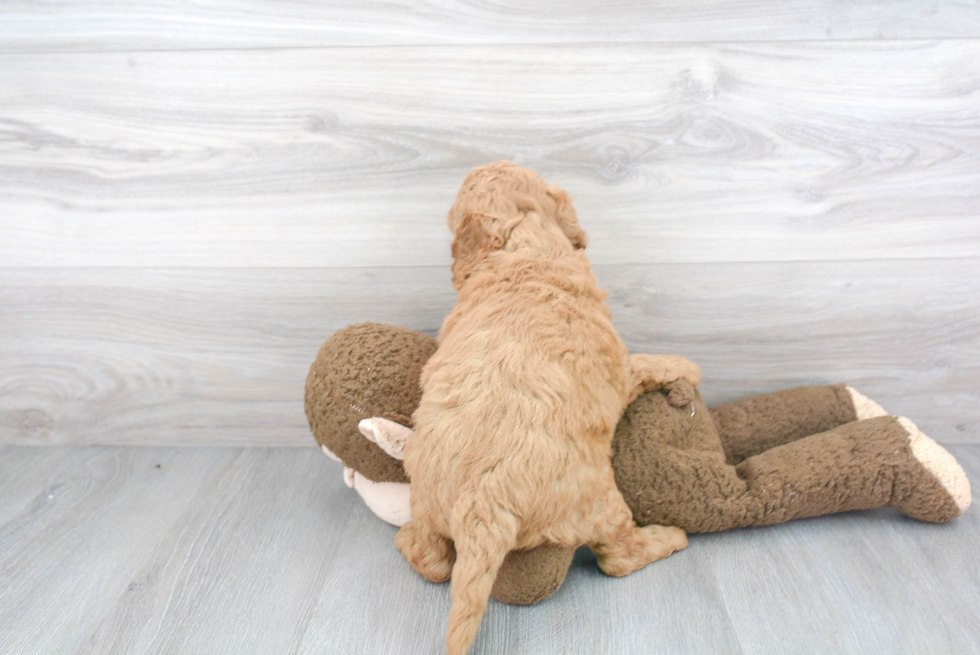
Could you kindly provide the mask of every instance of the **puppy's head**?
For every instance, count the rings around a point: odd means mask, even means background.
[[[449,226],[455,236],[452,248],[454,263],[452,268],[454,285],[457,289],[483,259],[495,250],[525,251],[543,255],[567,252],[587,247],[587,236],[579,225],[576,213],[568,196],[556,186],[549,186],[534,172],[505,161],[474,168],[466,177],[448,216]]]

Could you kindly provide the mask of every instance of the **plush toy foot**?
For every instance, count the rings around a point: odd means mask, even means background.
[[[851,397],[856,415],[856,420],[860,420],[878,417],[887,415],[887,413],[878,403],[849,386],[846,388]]]
[[[455,551],[449,540],[433,532],[416,521],[410,521],[402,526],[395,538],[395,544],[408,562],[418,573],[431,582],[440,583],[449,580],[455,560]]]
[[[896,481],[890,506],[913,518],[924,521],[940,523],[948,521],[962,514],[971,505],[971,491],[970,484],[963,470],[950,453],[921,431],[907,418],[900,417],[896,420],[906,432],[914,470],[903,482]]]

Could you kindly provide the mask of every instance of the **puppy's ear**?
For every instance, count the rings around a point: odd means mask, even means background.
[[[501,221],[489,215],[478,212],[467,212],[458,223],[451,250],[454,261],[451,267],[454,287],[458,290],[467,277],[471,275],[477,264],[490,254],[504,245],[505,239],[499,230]]]
[[[569,196],[556,185],[552,185],[547,191],[548,195],[553,199],[556,205],[555,216],[561,228],[569,240],[576,249],[585,249],[588,241],[585,231],[579,225],[576,212]]]

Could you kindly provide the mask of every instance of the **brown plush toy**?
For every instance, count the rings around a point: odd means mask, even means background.
[[[642,395],[627,408],[615,434],[611,455],[617,483],[638,524],[674,525],[695,533],[777,523],[838,512],[889,506],[915,519],[940,523],[958,517],[971,503],[970,483],[954,458],[907,419],[887,415],[878,404],[845,385],[803,387],[767,394],[708,409],[696,389],[681,381],[666,389]],[[436,349],[436,340],[408,329],[365,322],[338,331],[325,342],[310,370],[306,387],[306,411],[313,434],[325,453],[343,463],[345,479],[379,517],[397,526],[409,520],[409,485],[400,461],[404,444],[412,437],[411,416],[422,394],[418,379],[423,365]],[[508,555],[492,591],[498,601],[527,605],[542,600],[561,587],[575,550],[549,545]]]

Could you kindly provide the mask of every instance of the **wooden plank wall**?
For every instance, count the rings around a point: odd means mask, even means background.
[[[433,333],[453,304],[445,213],[468,168],[504,157],[536,169],[574,195],[600,280],[609,291],[615,320],[631,349],[684,353],[702,364],[709,403],[797,385],[848,381],[944,443],[980,443],[980,14],[975,3],[789,1],[736,3],[622,2],[612,11],[597,3],[350,3],[164,0],[135,4],[108,0],[38,3],[12,0],[0,4],[0,443],[312,445],[301,404],[306,369],[324,338],[347,323],[376,319]]]

